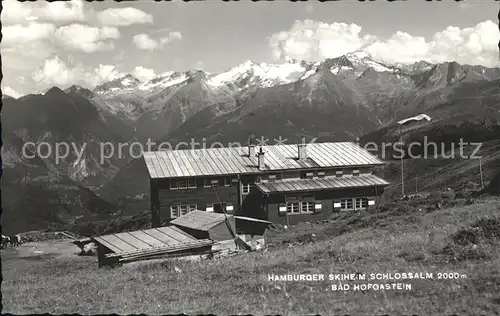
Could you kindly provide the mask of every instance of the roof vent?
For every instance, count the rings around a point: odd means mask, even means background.
[[[265,168],[265,161],[264,154],[265,154],[261,146],[258,155],[258,166],[259,170],[264,170]]]
[[[298,158],[299,160],[308,158],[307,157],[307,145],[305,141],[305,137],[302,137],[302,142],[297,145],[298,149]]]
[[[256,153],[256,151],[255,144],[254,144],[251,142],[249,142],[248,147],[248,153],[249,157],[255,157]]]

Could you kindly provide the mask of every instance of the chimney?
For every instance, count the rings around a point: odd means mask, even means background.
[[[299,143],[298,146],[298,159],[306,159],[307,157],[307,145],[305,141],[305,137],[302,137],[302,143]]]
[[[249,141],[248,144],[248,149],[249,157],[255,157],[256,153],[255,148],[255,144],[251,141]]]
[[[262,147],[260,147],[260,150],[258,154],[258,166],[259,170],[264,170],[265,168],[265,162],[264,153]]]

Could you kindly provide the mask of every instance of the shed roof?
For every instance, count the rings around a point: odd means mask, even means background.
[[[238,220],[253,222],[258,223],[267,224],[272,225],[273,223],[269,221],[256,218],[241,216],[234,216],[235,219]]]
[[[195,248],[204,246],[212,241],[207,239],[199,240],[184,232],[180,229],[174,226],[167,226],[158,228],[128,232],[107,235],[95,237],[92,238],[97,242],[108,248],[116,254],[127,254],[146,251],[144,250],[177,248],[175,247],[190,245],[190,248]]]
[[[171,221],[170,223],[176,226],[181,227],[204,231],[207,231],[226,220],[226,215],[221,213],[217,213],[197,210],[194,210]],[[227,215],[228,218],[232,217],[232,215]]]
[[[313,179],[290,179],[273,182],[261,182],[255,186],[262,192],[267,193],[292,192],[325,190],[347,188],[365,187],[374,186],[385,186],[390,184],[383,179],[371,174],[362,175],[349,177],[332,177]]]
[[[265,158],[265,170],[258,170],[258,156],[248,157],[248,146],[242,147],[192,149],[144,152],[143,156],[151,178],[166,178],[241,174],[260,173],[264,171],[316,168],[373,165],[380,165],[384,162],[356,144],[351,142],[326,142],[307,144],[307,159],[297,159],[298,151],[296,144],[264,146]]]

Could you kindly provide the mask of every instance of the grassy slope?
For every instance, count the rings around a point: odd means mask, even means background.
[[[447,188],[460,189],[467,187],[470,189],[480,189],[480,180],[479,163],[478,159],[461,159],[458,147],[456,148],[454,159],[433,159],[432,155],[427,159],[420,158],[404,160],[405,185],[405,190],[406,194],[412,194],[424,191],[431,192]],[[477,157],[482,156],[482,161],[483,180],[485,186],[491,181],[500,168],[500,140],[484,142],[480,150],[474,155]],[[399,197],[401,193],[401,175],[400,171],[401,165],[399,160],[390,160],[385,167],[385,171],[384,178],[393,183],[385,190],[387,198],[395,197]],[[470,150],[475,150],[475,145],[468,151],[471,154]],[[447,157],[453,154],[446,151]]]
[[[3,295],[5,312],[20,313],[71,313],[76,312],[88,314],[111,313],[127,314],[132,313],[160,314],[184,312],[190,314],[212,313],[293,314],[316,313],[327,315],[342,313],[358,314],[395,313],[432,314],[498,314],[500,307],[500,259],[498,255],[499,227],[495,227],[497,236],[479,242],[479,248],[472,252],[454,243],[451,237],[458,231],[462,231],[480,218],[498,218],[500,211],[500,200],[484,200],[472,205],[427,212],[411,208],[397,216],[398,209],[389,209],[388,214],[343,214],[330,224],[317,227],[318,242],[289,248],[280,246],[264,252],[254,252],[220,260],[196,262],[178,262],[173,261],[137,263],[115,269],[98,269],[95,260],[69,259],[50,259],[30,266],[8,262],[10,268],[4,271]],[[414,286],[411,291],[332,292],[326,290],[330,283],[287,282],[267,282],[267,274],[294,273],[373,273],[394,271],[427,272],[457,272],[466,274],[467,278],[459,280],[420,280],[408,281]],[[451,243],[454,255],[447,254],[444,250]],[[182,269],[181,274],[174,271],[175,265]],[[468,253],[468,259],[459,258]]]

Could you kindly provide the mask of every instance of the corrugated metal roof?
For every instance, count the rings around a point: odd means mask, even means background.
[[[240,147],[197,149],[190,149],[167,151],[144,152],[143,156],[151,178],[193,177],[198,176],[223,175],[259,173],[257,156],[253,157],[248,157],[248,146]],[[264,146],[265,158],[265,171],[312,168],[376,165],[385,163],[353,142],[329,142],[327,143],[313,143],[307,145],[307,158],[301,160],[297,159],[298,152],[297,145],[276,145]]]
[[[174,226],[167,226],[165,227],[157,228],[137,231],[120,233],[101,236],[93,237],[94,240],[111,250],[116,254],[128,254],[155,249],[165,249],[173,248],[187,244],[192,245],[193,249],[206,244],[209,240],[207,239],[199,240],[182,231],[182,230]]]
[[[210,212],[195,210],[190,212],[171,221],[170,223],[176,226],[189,228],[192,229],[204,231],[207,231],[213,227],[225,221],[226,219],[226,215],[219,213]],[[228,218],[233,215],[227,215]]]
[[[334,189],[339,188],[350,188],[370,186],[386,186],[390,183],[374,175],[368,175],[363,175],[348,177],[336,177],[312,179],[294,179],[282,180],[274,182],[262,182],[256,185],[259,190],[265,193],[288,192]]]

